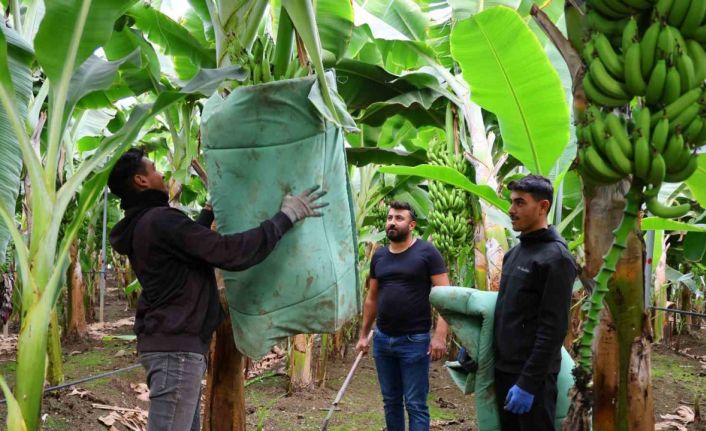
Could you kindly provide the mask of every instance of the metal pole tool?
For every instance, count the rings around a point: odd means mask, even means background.
[[[351,381],[354,374],[363,356],[363,352],[359,352],[348,374],[336,396],[320,429],[320,431],[326,431],[328,426],[329,421],[332,417],[333,413],[340,402]],[[367,338],[369,345],[373,335],[373,331],[371,330]]]

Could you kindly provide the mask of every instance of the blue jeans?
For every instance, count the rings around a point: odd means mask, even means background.
[[[409,431],[428,431],[430,426],[430,418],[427,402],[427,397],[429,390],[429,372],[430,356],[427,354],[431,338],[429,333],[398,336],[388,336],[375,328],[373,343],[373,353],[384,404],[384,408],[387,431],[405,431],[403,400],[407,411],[409,420]]]
[[[147,383],[150,391],[149,395],[150,401],[147,431],[200,431],[200,412],[201,382],[206,370],[206,361],[203,354],[187,352],[149,352],[141,354],[138,359],[147,372]]]

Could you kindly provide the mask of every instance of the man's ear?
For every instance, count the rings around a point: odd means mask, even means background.
[[[144,175],[139,174],[135,174],[133,177],[133,185],[134,185],[136,189],[140,190],[145,189],[149,187],[149,182],[146,176]]]
[[[416,226],[416,221],[414,220],[413,219],[410,223],[410,228],[411,230],[415,228]]]
[[[547,214],[548,216],[550,208],[551,204],[549,200],[544,199],[539,202],[542,209],[544,209],[546,215]]]

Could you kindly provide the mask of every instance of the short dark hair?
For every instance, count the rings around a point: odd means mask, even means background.
[[[507,186],[510,191],[525,192],[531,194],[535,200],[539,201],[542,200],[548,200],[551,208],[553,201],[553,187],[551,181],[546,177],[538,175],[530,174],[519,180],[511,181]]]
[[[416,221],[417,217],[415,211],[408,202],[397,201],[393,201],[388,205],[392,209],[401,210],[405,210],[409,211],[412,221]]]
[[[134,186],[133,181],[133,177],[138,174],[147,174],[143,161],[145,154],[144,149],[133,148],[124,153],[118,160],[111,171],[108,181],[108,185],[111,192],[120,198],[121,200],[137,191]]]

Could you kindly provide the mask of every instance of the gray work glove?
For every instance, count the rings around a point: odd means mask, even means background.
[[[328,203],[316,202],[328,192],[322,191],[314,193],[320,186],[316,185],[306,190],[296,197],[289,194],[285,195],[282,202],[281,209],[289,218],[293,224],[307,217],[320,217],[324,214],[315,210],[328,206]]]

